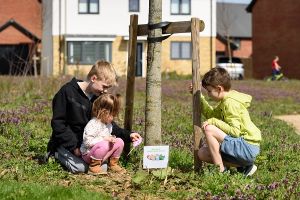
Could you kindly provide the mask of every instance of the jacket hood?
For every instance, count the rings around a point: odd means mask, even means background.
[[[230,90],[226,95],[224,98],[224,99],[229,98],[233,99],[239,102],[245,106],[247,109],[250,105],[252,100],[252,96],[251,96],[247,94],[241,93],[234,90]]]

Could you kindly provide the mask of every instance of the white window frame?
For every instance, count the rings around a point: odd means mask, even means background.
[[[81,14],[99,14],[100,6],[99,7],[100,3],[100,0],[78,0],[78,13]],[[91,9],[92,7],[92,3],[96,3],[97,4],[96,7],[97,10],[96,11],[92,11]],[[86,11],[81,11],[81,4],[85,4],[86,6]],[[85,1],[86,2],[81,2],[81,1]],[[96,1],[97,2],[92,2],[92,1]]]
[[[140,10],[140,0],[128,0],[128,6],[129,12],[139,12]],[[131,3],[135,3],[136,2],[137,4],[137,9],[132,9],[132,8],[131,5],[130,7]],[[135,2],[131,2],[134,1],[135,1]]]
[[[171,0],[170,3],[170,11],[171,15],[191,15],[191,0]],[[184,8],[185,4],[184,3],[185,1],[188,5],[188,7],[186,8]],[[188,11],[189,12],[184,12],[184,9],[187,9]]]

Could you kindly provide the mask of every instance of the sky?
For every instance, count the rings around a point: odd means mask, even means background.
[[[226,2],[231,3],[237,3],[248,4],[252,1],[250,0],[217,0],[217,2],[224,2],[228,3]]]

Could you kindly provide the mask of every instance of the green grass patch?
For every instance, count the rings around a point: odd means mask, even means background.
[[[233,81],[233,89],[253,95],[253,103],[249,110],[252,119],[262,132],[261,152],[256,161],[259,170],[250,178],[246,178],[237,172],[234,168],[230,169],[230,173],[220,174],[215,166],[208,164],[203,164],[202,170],[198,173],[194,173],[193,160],[192,98],[187,90],[190,77],[178,77],[169,75],[168,79],[163,79],[162,114],[162,141],[164,145],[170,145],[169,165],[172,169],[164,179],[151,171],[142,170],[142,146],[132,151],[128,164],[122,157],[122,163],[130,174],[126,177],[116,176],[95,177],[86,175],[74,175],[65,171],[52,157],[47,164],[40,164],[41,158],[46,151],[47,143],[51,134],[50,120],[52,115],[51,106],[52,97],[56,92],[68,79],[21,77],[1,77],[0,82],[1,93],[0,98],[0,144],[0,199],[123,199],[127,197],[131,199],[299,199],[300,195],[300,136],[296,134],[294,129],[284,122],[273,118],[274,115],[291,114],[299,114],[300,108],[300,81],[292,81],[277,83],[252,80],[242,81]],[[145,110],[145,80],[137,79],[134,107],[133,130],[139,132],[144,138]],[[123,125],[124,116],[122,111],[118,120],[118,124]],[[117,92],[125,94],[124,84],[121,84]]]
[[[94,192],[88,191],[82,187],[77,186],[71,187],[66,187],[46,184],[40,184],[28,182],[24,182],[20,183],[15,181],[11,181],[5,180],[7,181],[0,181],[0,199],[7,200],[15,199],[18,200],[41,200],[45,199],[49,200],[51,199],[60,200],[90,199],[88,200],[99,199],[108,200],[113,198],[106,195]]]

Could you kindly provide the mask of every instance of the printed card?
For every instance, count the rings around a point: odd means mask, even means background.
[[[159,168],[167,168],[168,164],[169,156],[169,146],[144,146],[143,161],[143,167],[144,169]]]

